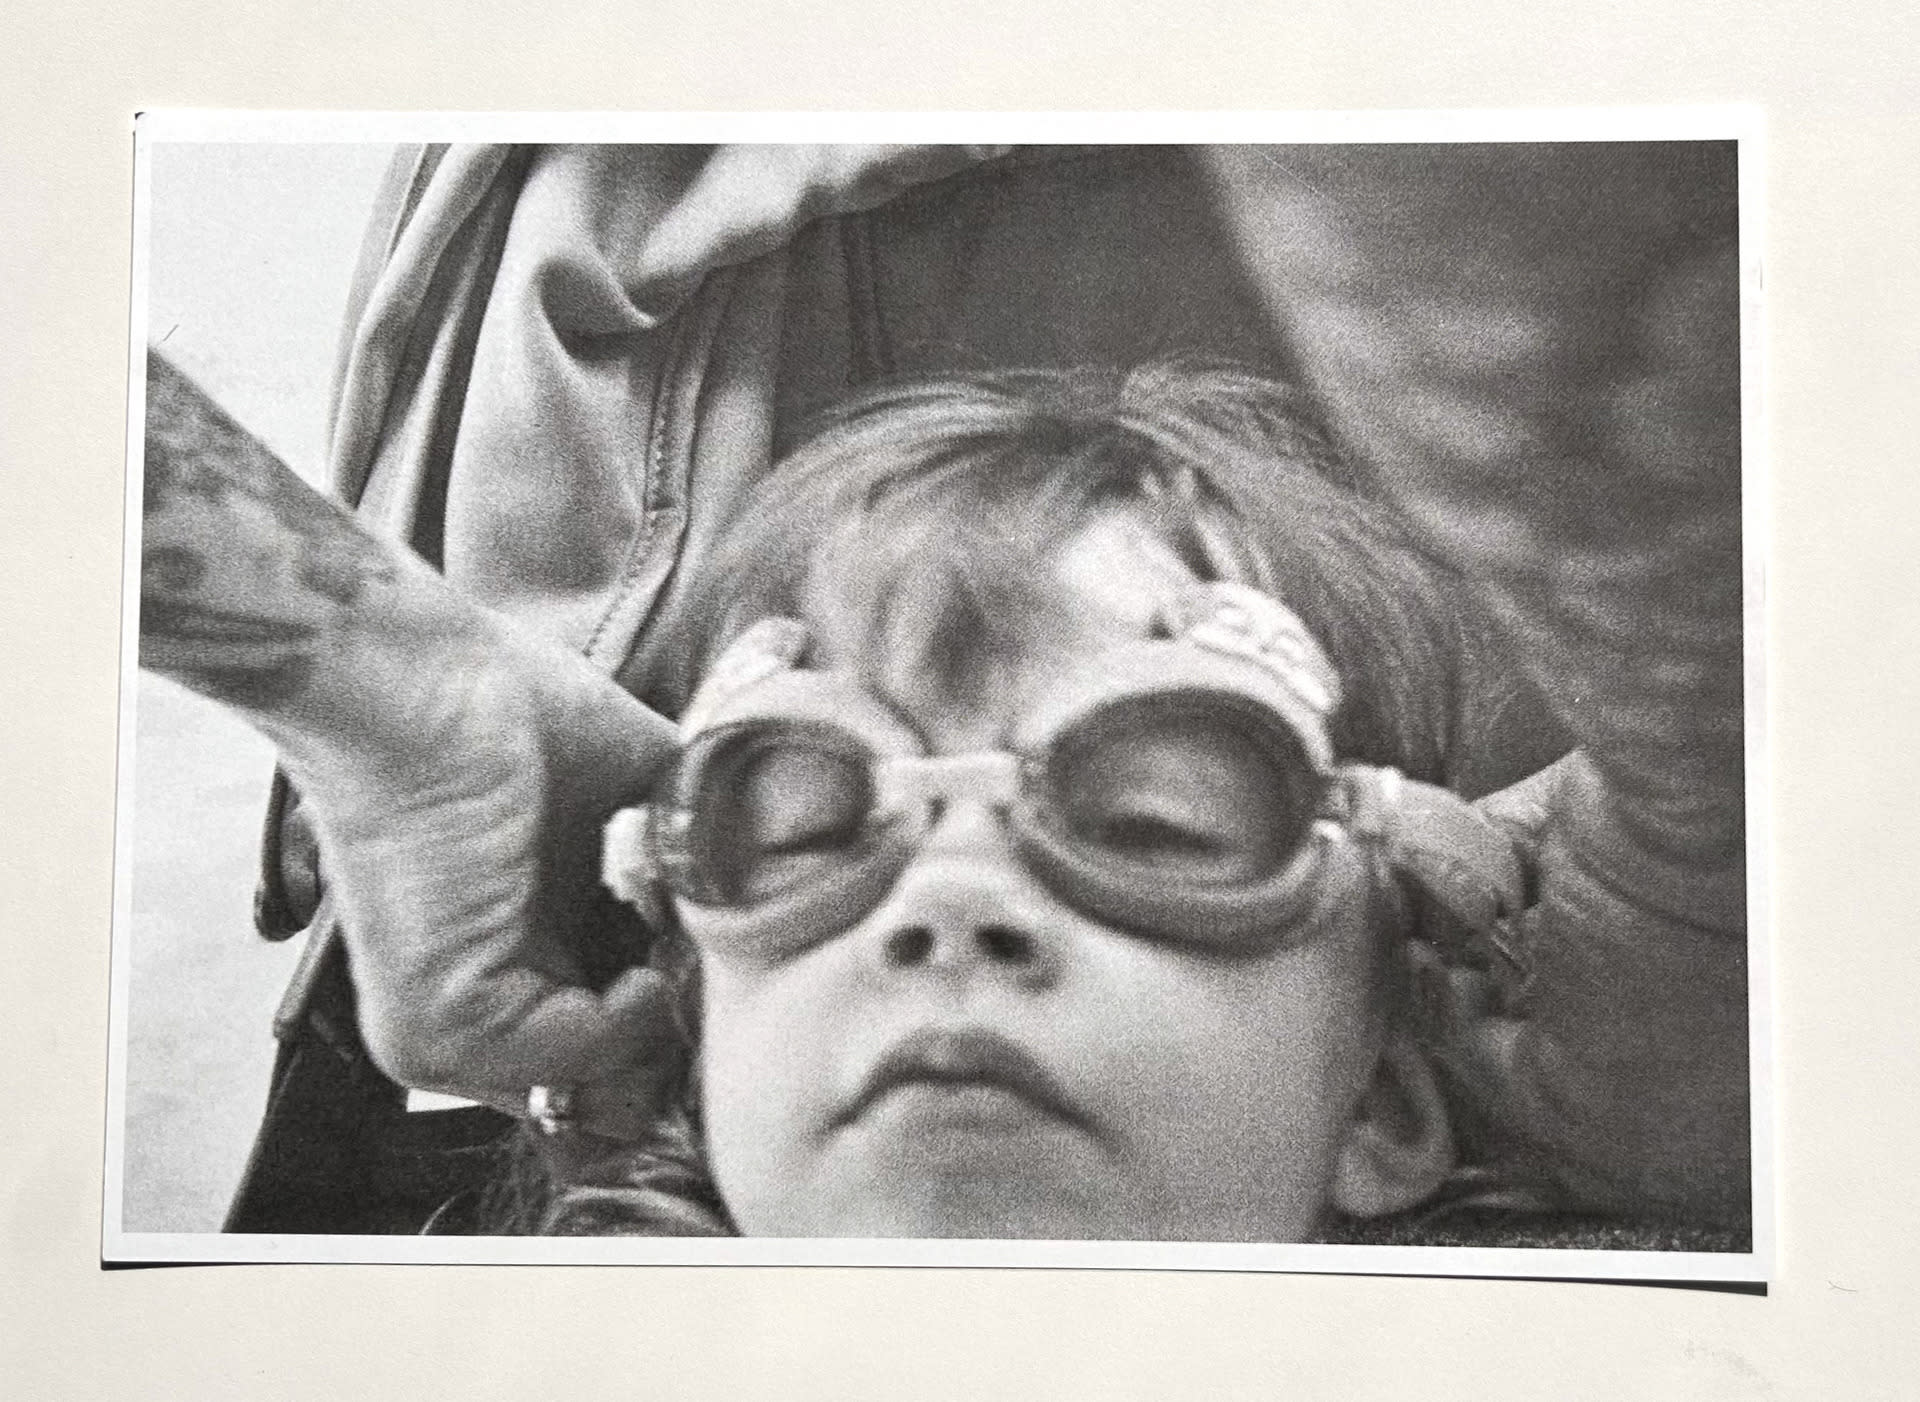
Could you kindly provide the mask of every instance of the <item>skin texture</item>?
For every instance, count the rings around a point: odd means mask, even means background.
[[[1453,1077],[1557,1175],[1570,1203],[1743,1223],[1749,1214],[1738,510],[1738,283],[1724,158],[1648,146],[1563,172],[1496,147],[1447,153],[1329,147],[1289,154],[1227,147],[1205,157],[1253,283],[1337,429],[1428,547],[1478,581],[1583,751],[1515,825],[1540,836],[1541,901],[1531,938],[1536,972],[1521,1019],[1461,1015]],[[325,819],[330,883],[350,915],[370,1041],[398,1076],[513,1106],[527,1083],[599,1073],[627,1047],[606,1029],[567,966],[565,924],[590,871],[594,816],[642,789],[665,735],[577,676],[577,664],[445,603],[414,560],[348,543],[354,531],[255,479],[283,468],[155,390],[142,662],[240,710],[276,740]],[[669,307],[699,264],[699,218],[643,258]],[[786,204],[738,250],[777,243]],[[1524,211],[1525,238],[1490,238],[1505,212]],[[716,163],[713,189],[689,210],[729,208]],[[644,1028],[631,990],[615,1027]],[[770,189],[751,154],[727,162]]]
[[[669,726],[566,650],[522,635],[449,590],[418,558],[365,532],[342,507],[308,488],[159,355],[150,356],[142,542],[141,663],[246,718],[278,745],[283,764],[316,812],[329,897],[349,946],[364,1040],[383,1069],[404,1084],[451,1091],[518,1112],[535,1082],[579,1085],[582,1114],[596,1130],[637,1135],[656,1095],[650,1057],[665,1024],[665,996],[654,976],[636,970],[602,991],[585,987],[574,956],[576,923],[589,917],[598,831],[607,814],[643,791],[669,747]]]
[[[1380,1058],[1365,903],[1354,871],[1294,943],[1260,957],[1216,958],[1104,927],[1061,904],[1014,857],[1000,818],[984,804],[954,802],[880,906],[848,931],[797,953],[703,944],[703,1107],[712,1166],[731,1213],[745,1234],[1300,1240],[1313,1235],[1336,1188],[1342,1155]],[[1026,745],[1039,739],[1024,722],[1048,688],[1115,643],[1146,635],[1166,560],[1150,559],[1136,534],[1096,524],[1065,552],[1055,575],[1072,628],[1008,664],[989,704],[955,707],[931,685],[888,694],[937,754]],[[889,1051],[918,1036],[965,1030],[1005,1038],[1043,1066],[1067,1104],[1048,1109],[998,1087],[907,1085],[854,1112],[867,1079]],[[701,945],[699,912],[682,909],[689,934]]]
[[[140,622],[142,663],[213,699],[262,714],[284,707],[308,690],[325,637],[372,588],[392,587],[399,572],[394,560],[222,413],[164,359],[154,356],[149,369]]]

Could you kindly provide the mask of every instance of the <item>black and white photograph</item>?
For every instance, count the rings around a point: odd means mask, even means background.
[[[1732,108],[1330,117],[375,118],[146,113],[137,126],[127,577],[103,1255],[108,1260],[1055,1266],[1764,1282],[1773,1270],[1759,492],[1757,126]]]

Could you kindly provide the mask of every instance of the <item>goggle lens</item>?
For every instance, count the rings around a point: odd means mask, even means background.
[[[1268,709],[1228,692],[1169,692],[1121,698],[1074,720],[1039,753],[1021,762],[1020,792],[1009,818],[1065,860],[1043,864],[1077,889],[1059,893],[1076,905],[1103,905],[1086,884],[1111,884],[1122,906],[1139,886],[1217,891],[1256,886],[1283,871],[1301,847],[1320,805],[1326,780],[1313,769],[1292,730]],[[657,853],[670,886],[702,905],[759,906],[808,886],[824,887],[874,857],[899,825],[923,822],[927,814],[885,812],[876,778],[882,759],[859,736],[825,722],[756,720],[718,727],[695,740],[678,767]]]
[[[855,738],[824,726],[748,725],[724,727],[703,738],[688,757],[693,786],[685,796],[688,823],[698,836],[692,859],[701,867],[696,883],[709,903],[751,906],[818,879],[863,854],[869,844],[875,805],[871,752]]]
[[[1089,857],[1159,874],[1178,882],[1212,886],[1245,884],[1268,878],[1288,863],[1309,831],[1324,783],[1313,771],[1293,733],[1269,713],[1218,695],[1171,694],[1133,698],[1101,708],[1064,732],[1047,751],[1041,821]]]

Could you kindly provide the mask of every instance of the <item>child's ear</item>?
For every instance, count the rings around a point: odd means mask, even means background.
[[[1434,1195],[1454,1168],[1456,1155],[1443,1091],[1426,1057],[1406,1037],[1395,1037],[1381,1052],[1372,1083],[1359,1102],[1335,1161],[1331,1200],[1336,1209],[1351,1217],[1373,1217],[1410,1209]]]

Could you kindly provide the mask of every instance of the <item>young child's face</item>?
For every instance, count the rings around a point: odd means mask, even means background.
[[[1365,900],[1324,902],[1312,932],[1273,951],[1226,956],[1118,930],[1083,916],[1051,893],[1018,859],[999,814],[982,803],[948,805],[884,900],[857,924],[790,957],[766,960],[702,939],[697,912],[686,921],[701,954],[704,1005],[701,1059],[703,1111],[712,1172],[739,1229],[750,1235],[1303,1240],[1322,1220],[1339,1147],[1379,1055]],[[936,755],[1029,745],[1036,699],[1111,646],[1145,636],[1173,559],[1120,516],[1088,527],[1061,556],[1055,574],[1075,625],[1008,664],[987,704],[957,707],[929,688],[889,694]]]

